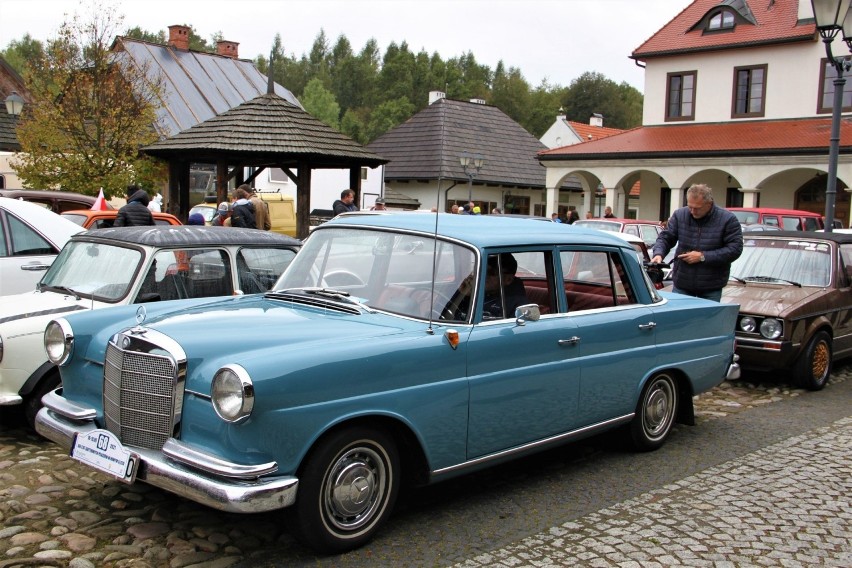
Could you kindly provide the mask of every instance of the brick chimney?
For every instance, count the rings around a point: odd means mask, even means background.
[[[223,56],[229,57],[234,59],[238,58],[238,47],[239,43],[231,41],[223,40],[219,40],[217,43],[217,54]]]
[[[169,32],[169,38],[168,43],[175,48],[181,50],[185,51],[189,49],[189,41],[190,27],[183,25],[173,25],[168,26]]]

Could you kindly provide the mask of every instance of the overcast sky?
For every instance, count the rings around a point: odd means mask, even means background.
[[[331,44],[341,35],[346,35],[356,54],[370,38],[375,38],[383,54],[390,41],[406,41],[412,51],[438,52],[444,60],[472,51],[478,62],[494,69],[501,59],[506,67],[518,67],[533,88],[546,78],[550,84],[566,86],[586,71],[596,71],[617,82],[626,81],[641,91],[644,86],[643,70],[627,57],[642,43],[685,8],[692,0],[189,0],[101,0],[124,16],[122,30],[136,26],[154,33],[174,24],[190,24],[197,34],[209,41],[213,33],[222,32],[224,39],[239,42],[239,57],[252,59],[260,54],[268,55],[276,34],[280,34],[287,55],[308,53],[321,28]],[[88,14],[90,3],[73,0],[0,0],[0,48],[5,49],[11,41],[22,38],[27,33],[41,41],[53,37],[67,14]]]

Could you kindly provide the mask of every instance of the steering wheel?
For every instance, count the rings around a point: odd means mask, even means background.
[[[359,276],[348,270],[338,270],[326,273],[323,279],[326,285],[331,287],[346,286],[364,286],[365,284]]]
[[[442,293],[436,291],[436,300],[438,296],[443,302],[443,308],[439,310],[436,306],[433,316],[437,319],[445,321],[450,320],[458,321],[467,319],[467,314],[462,317],[459,314],[460,305],[466,297],[460,290],[457,290],[451,298]]]

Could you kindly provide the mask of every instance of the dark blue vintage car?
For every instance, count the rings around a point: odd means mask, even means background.
[[[322,551],[343,551],[365,544],[388,517],[404,480],[427,484],[620,426],[639,451],[662,446],[675,421],[694,423],[692,397],[739,373],[733,350],[737,307],[655,290],[628,242],[599,231],[493,216],[398,213],[352,213],[318,226],[275,286],[266,294],[105,309],[55,320],[45,330],[46,351],[61,370],[64,388],[47,395],[36,423],[39,433],[71,449],[74,457],[125,482],[143,481],[220,510],[249,513],[289,507],[295,532],[307,544]]]

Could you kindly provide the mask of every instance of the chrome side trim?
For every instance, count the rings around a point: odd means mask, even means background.
[[[284,476],[251,480],[227,479],[218,479],[206,473],[195,470],[169,459],[158,451],[133,447],[133,451],[139,455],[140,461],[137,479],[180,496],[221,511],[237,513],[253,513],[271,511],[290,506],[295,502],[299,479],[294,476]],[[36,432],[67,449],[71,447],[74,437],[78,433],[96,429],[95,422],[73,422],[45,407],[40,410],[36,418]]]
[[[492,461],[506,458],[515,454],[519,454],[544,447],[553,444],[561,443],[591,435],[597,430],[615,426],[632,420],[635,413],[628,414],[558,435],[525,444],[512,448],[470,460],[451,466],[431,471],[429,475],[433,477],[455,472]]]
[[[244,465],[226,461],[193,448],[189,445],[170,437],[165,443],[162,450],[164,456],[173,460],[218,476],[240,479],[255,479],[261,476],[273,473],[279,469],[276,462],[252,465]]]
[[[45,394],[42,399],[42,404],[56,413],[72,420],[79,421],[94,420],[97,414],[96,409],[80,406],[73,403],[61,396],[62,389],[60,388]]]

